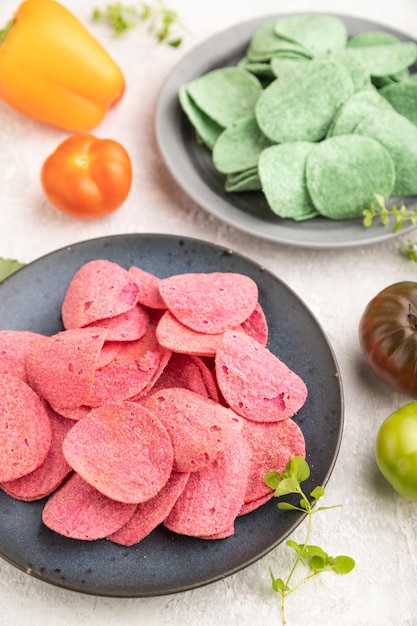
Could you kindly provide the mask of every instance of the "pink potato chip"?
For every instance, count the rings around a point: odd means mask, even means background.
[[[236,413],[253,421],[264,422],[278,421],[292,416],[304,405],[307,395],[307,388],[302,379],[277,357],[266,348],[247,335],[233,331],[228,331],[224,334],[215,358],[217,383],[226,401]]]
[[[182,492],[188,480],[189,474],[173,472],[166,485],[160,490],[156,496],[138,505],[133,515],[124,526],[114,533],[108,536],[108,539],[121,545],[131,546],[138,543],[148,535],[159,525],[166,519],[176,501]]]
[[[162,316],[157,326],[156,332],[159,343],[167,349],[178,353],[202,356],[214,356],[220,343],[223,333],[210,334],[196,331],[184,325],[168,310]]]
[[[250,316],[241,324],[243,331],[254,339],[258,341],[261,345],[266,346],[268,339],[268,326],[267,321],[265,315],[261,306],[258,302],[254,310]]]
[[[75,408],[61,407],[55,407],[57,406],[52,407],[54,411],[60,415],[60,416],[65,418],[69,420],[73,420],[78,421],[84,417],[90,412],[91,408],[83,405]]]
[[[242,429],[242,435],[248,444],[250,451],[249,469],[247,491],[245,495],[245,502],[256,500],[272,492],[263,479],[268,471],[282,472],[292,456],[300,456],[305,458],[305,440],[301,429],[292,418],[275,422],[256,422],[243,418]]]
[[[121,346],[116,358],[104,367],[96,370],[93,384],[88,404],[95,407],[109,401],[133,399],[149,390],[165,366],[170,356],[171,352],[160,346],[155,335],[155,324],[150,323],[143,337],[133,342],[124,342]]]
[[[106,329],[96,328],[81,328],[62,331],[50,337],[45,337],[37,343],[27,356],[26,363],[26,369],[29,383],[35,390],[53,406],[60,407],[75,408],[81,405],[88,405],[89,398],[94,378],[95,371],[107,333]]]
[[[6,482],[14,480],[32,472],[43,463],[50,449],[52,434],[50,420],[41,398],[29,385],[16,376],[9,374],[1,374],[0,382],[0,482]]]
[[[232,444],[239,435],[241,428],[241,418],[229,409],[199,394],[183,388],[166,388],[154,392],[142,399],[141,403],[157,416],[167,429],[172,442],[174,453],[173,470],[180,472],[192,472],[200,470],[215,460],[218,455]]]
[[[173,463],[173,448],[167,431],[159,419],[144,407],[129,401],[103,405],[91,411],[87,416],[77,422],[68,433],[63,443],[63,454],[69,464],[80,476],[103,494],[117,501],[129,503],[139,503],[154,497],[167,482],[171,474]]]
[[[244,440],[238,437],[234,443],[217,457],[213,462],[200,471],[192,472],[183,491],[164,522],[165,526],[172,531],[180,534],[205,538],[209,538],[215,535],[225,537],[224,533],[231,534],[231,530],[244,502],[244,494],[246,490],[247,472],[247,450]]]
[[[245,502],[242,507],[239,513],[239,516],[245,515],[255,510],[269,501],[274,496],[274,492],[272,491],[267,494],[256,499]]]
[[[65,329],[80,328],[102,319],[106,319],[126,312],[133,308],[137,301],[139,289],[132,276],[133,275],[116,263],[99,259],[85,263],[74,275],[69,284],[62,305],[62,318]]]
[[[158,362],[157,366],[150,374],[146,383],[139,392],[130,398],[131,400],[135,401],[150,392],[153,387],[161,375],[170,359],[172,352],[159,344],[156,335],[156,328],[159,317],[158,315],[153,319],[151,319],[147,331],[142,339],[142,350],[144,355],[155,355]]]
[[[76,472],[69,476],[68,480],[51,495],[45,505],[42,514],[42,521],[47,527],[55,532],[70,538],[89,541],[104,538],[125,524],[135,511],[136,505],[117,502],[104,495],[82,479]]]
[[[132,341],[140,339],[146,332],[149,321],[149,315],[146,309],[138,303],[133,308],[121,314],[89,324],[88,327],[101,327],[107,329],[107,341]]]
[[[160,279],[154,275],[136,266],[131,266],[128,271],[130,272],[139,288],[138,302],[152,309],[165,309],[166,306],[159,292],[159,285]]]
[[[131,342],[137,345],[126,345],[121,351],[115,359],[104,367],[96,371],[92,388],[88,401],[90,406],[97,407],[110,401],[128,400],[141,392],[144,388],[153,378],[159,367],[160,361],[160,355],[158,351],[152,352],[148,351],[143,354],[139,342]]]
[[[31,331],[11,330],[0,330],[0,374],[4,374],[8,373],[18,377],[27,382],[26,367],[26,358],[27,354],[35,343],[41,339],[42,335]]]
[[[50,420],[52,435],[51,445],[47,455],[43,463],[32,472],[12,481],[0,483],[1,488],[9,495],[17,499],[25,501],[31,501],[40,499],[51,494],[63,481],[67,477],[71,470],[62,453],[62,444],[66,435],[73,424],[67,419],[59,415],[45,403],[45,408]]]
[[[218,402],[218,393],[213,374],[200,357],[183,354],[173,353],[167,365],[153,387],[152,391],[168,388],[177,387],[182,387]]]
[[[233,535],[235,531],[234,523],[227,528],[217,533],[210,535],[200,535],[199,538],[201,539],[208,540],[212,540],[223,539],[229,537]]]
[[[237,273],[214,272],[210,273],[190,273],[171,276],[160,281],[159,288],[161,296],[170,312],[183,324],[199,332],[213,334],[221,333],[228,329],[236,327],[248,318],[255,309],[258,299],[258,291],[257,284],[250,277]]]
[[[106,336],[106,340],[103,345],[99,358],[96,364],[96,369],[100,369],[115,359],[118,354],[122,348],[123,342],[119,341],[108,341]]]

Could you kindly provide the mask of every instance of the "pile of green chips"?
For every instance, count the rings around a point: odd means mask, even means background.
[[[417,79],[410,69],[417,60],[417,45],[410,41],[401,41],[391,34],[381,31],[366,32],[349,38],[345,22],[334,16],[301,14],[267,21],[256,29],[238,65],[215,69],[181,86],[179,96],[181,107],[195,130],[198,141],[210,150],[215,168],[225,176],[225,188],[227,192],[262,191],[272,212],[282,218],[305,220],[320,215],[334,219],[359,218],[377,194],[386,200],[392,196],[417,196]]]

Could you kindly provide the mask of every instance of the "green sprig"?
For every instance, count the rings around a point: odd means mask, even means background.
[[[323,486],[316,486],[310,493],[309,499],[301,487],[301,483],[308,479],[310,475],[310,469],[308,464],[302,457],[293,456],[282,473],[276,472],[270,472],[266,474],[265,481],[268,486],[275,490],[275,496],[280,497],[291,494],[300,496],[299,504],[295,505],[288,502],[279,502],[277,506],[282,510],[291,510],[305,513],[308,517],[306,536],[304,543],[297,543],[291,539],[286,541],[286,545],[295,551],[296,555],[292,568],[286,578],[276,578],[271,569],[269,569],[273,591],[279,593],[281,597],[281,613],[282,623],[286,625],[286,615],[285,610],[286,598],[312,578],[325,571],[331,571],[341,574],[346,574],[352,571],[355,566],[355,562],[353,558],[343,555],[332,557],[318,546],[310,544],[313,515],[320,511],[337,508],[341,505],[327,506],[318,506],[319,500],[326,494]],[[293,583],[294,576],[300,565],[306,566],[308,572],[296,582]]]
[[[393,217],[395,224],[392,232],[398,232],[404,223],[405,222],[410,221],[413,225],[417,225],[417,206],[410,209],[406,207],[403,202],[398,208],[395,204],[390,208],[386,207],[384,198],[378,194],[375,194],[375,203],[372,202],[369,207],[363,211],[363,223],[365,227],[370,227],[373,223],[375,218],[380,218],[382,226],[388,225],[391,217]]]
[[[13,273],[25,265],[16,260],[12,259],[8,259],[0,258],[0,282],[1,282]]]
[[[182,23],[177,12],[165,6],[161,0],[160,0],[153,5],[144,1],[138,5],[126,5],[121,2],[117,2],[109,3],[105,9],[95,8],[92,15],[93,21],[107,23],[111,28],[114,34],[118,36],[136,27],[141,23],[147,24],[148,32],[155,36],[158,42],[167,44],[172,47],[179,47],[182,42],[182,35],[177,34],[177,31],[182,31],[183,27]]]

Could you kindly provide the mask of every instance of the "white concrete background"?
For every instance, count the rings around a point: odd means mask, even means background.
[[[153,124],[158,92],[173,66],[194,46],[207,37],[237,22],[271,13],[309,11],[336,12],[381,22],[417,38],[417,2],[413,0],[339,0],[256,0],[211,0],[207,4],[190,0],[169,0],[168,4],[179,12],[189,31],[184,45],[178,51],[158,44],[140,28],[116,40],[106,28],[90,24],[92,8],[103,4],[94,0],[62,0],[64,4],[86,23],[119,63],[128,81],[125,97],[95,131],[98,136],[111,137],[125,144],[134,163],[134,182],[131,194],[122,209],[104,220],[84,224],[61,215],[44,200],[38,179],[42,161],[67,134],[26,118],[0,101],[0,255],[27,263],[55,249],[93,237],[131,232],[163,232],[199,237],[241,252],[267,267],[295,290],[320,321],[332,344],[340,366],[345,394],[345,430],[339,457],[326,491],[327,504],[343,503],[343,508],[316,517],[313,540],[330,552],[354,555],[358,567],[345,578],[329,573],[315,579],[288,600],[288,623],[294,626],[409,626],[417,624],[417,506],[400,498],[379,475],[374,462],[373,448],[377,428],[385,417],[409,400],[392,392],[364,368],[357,338],[358,320],[367,302],[382,288],[398,280],[416,278],[417,266],[399,255],[399,246],[411,238],[405,236],[380,244],[352,249],[294,251],[287,247],[257,239],[219,221],[202,210],[180,190],[166,170],[156,147]],[[35,580],[0,559],[0,626],[70,626],[74,625],[129,626],[216,626],[221,623],[236,626],[261,626],[280,623],[278,596],[271,591],[268,568],[285,573],[289,564],[288,550],[283,544],[252,566],[222,581],[188,592],[151,599],[111,599],[78,594]],[[0,23],[5,24],[19,3],[13,0],[0,1]],[[306,527],[301,524],[293,538],[302,541]]]

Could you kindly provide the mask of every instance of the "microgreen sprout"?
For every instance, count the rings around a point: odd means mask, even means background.
[[[401,253],[408,259],[412,261],[417,263],[417,243],[410,242],[405,246],[400,249]]]
[[[95,22],[105,22],[110,26],[114,34],[118,36],[134,28],[142,23],[147,24],[148,30],[160,43],[166,43],[172,47],[179,47],[182,42],[182,35],[178,34],[183,30],[183,26],[180,20],[177,12],[165,6],[161,0],[153,4],[143,2],[137,5],[126,5],[121,2],[117,2],[109,3],[104,10],[99,8],[94,8],[92,17]]]
[[[309,580],[321,573],[330,570],[340,574],[348,574],[355,566],[355,560],[348,556],[340,556],[332,557],[318,546],[310,544],[313,515],[320,511],[336,508],[341,505],[327,506],[317,506],[320,499],[324,496],[325,492],[323,486],[317,486],[310,492],[310,500],[301,487],[301,483],[308,479],[310,475],[310,469],[308,464],[302,457],[293,456],[282,473],[273,471],[266,474],[265,481],[268,486],[275,490],[275,496],[280,497],[290,494],[295,494],[300,497],[299,504],[295,505],[289,502],[279,502],[277,506],[282,510],[304,512],[307,516],[307,529],[304,543],[297,543],[291,539],[287,540],[286,545],[294,550],[296,555],[292,568],[286,578],[276,578],[270,568],[270,574],[273,591],[279,593],[281,597],[281,613],[282,623],[286,624],[285,604],[287,596],[294,592]],[[294,578],[300,564],[304,565],[307,569],[306,575],[294,583]]]
[[[378,194],[375,194],[375,203],[371,202],[370,206],[363,211],[363,223],[366,228],[372,225],[375,218],[379,217],[382,225],[387,226],[391,217],[394,217],[395,221],[393,232],[399,231],[405,221],[410,221],[413,225],[417,225],[417,206],[409,209],[402,202],[399,208],[395,205],[389,208],[385,204],[384,198]]]

